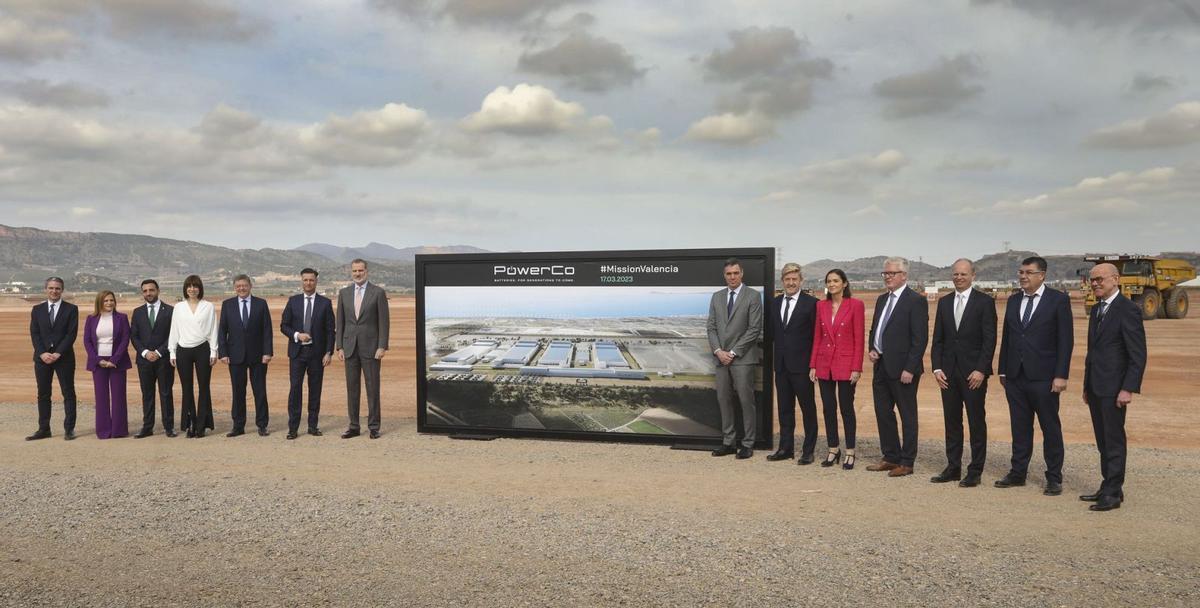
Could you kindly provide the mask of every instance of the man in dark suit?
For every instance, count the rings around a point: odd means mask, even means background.
[[[917,454],[918,430],[917,409],[917,390],[923,367],[924,352],[928,341],[928,307],[923,297],[907,287],[908,259],[893,256],[885,261],[882,275],[887,291],[878,298],[869,338],[869,358],[874,364],[872,387],[883,460],[866,468],[870,471],[887,471],[890,478],[911,475]],[[895,412],[899,409],[903,435],[903,443],[898,433]]]
[[[159,284],[153,279],[146,279],[140,284],[145,304],[135,309],[132,314],[130,339],[137,354],[136,359],[143,406],[143,428],[133,437],[142,438],[152,436],[155,419],[155,394],[159,398],[163,427],[167,437],[175,437],[173,397],[174,369],[170,363],[168,344],[173,308],[159,299]]]
[[[1060,394],[1067,388],[1073,343],[1073,330],[1069,296],[1064,293],[1044,286],[1047,264],[1044,258],[1033,256],[1023,260],[1018,273],[1020,288],[1009,298],[1002,333],[998,373],[1008,401],[1013,445],[1010,471],[994,485],[1003,488],[1025,485],[1028,465],[1033,451],[1033,427],[1035,415],[1042,431],[1044,459],[1047,467],[1044,495],[1056,496],[1062,493],[1062,466],[1065,453],[1059,411]]]
[[[970,433],[971,457],[966,477],[959,482],[960,487],[974,487],[979,485],[986,458],[987,430],[985,406],[988,376],[992,374],[992,360],[995,352],[997,332],[997,317],[993,297],[971,287],[976,276],[973,263],[965,258],[956,261],[952,267],[952,281],[956,291],[941,298],[937,306],[931,351],[932,373],[941,390],[945,427],[947,466],[940,474],[930,479],[934,484],[960,480],[963,449],[963,411],[965,406]]]
[[[762,303],[760,293],[743,284],[743,269],[737,258],[725,261],[724,276],[728,288],[715,292],[712,297],[706,325],[708,341],[714,358],[716,392],[721,416],[723,440],[722,446],[712,452],[712,456],[723,456],[736,453],[736,459],[746,459],[752,456],[757,426],[757,406],[754,391],[754,372],[761,360],[758,343],[762,330]],[[743,425],[742,446],[736,447],[737,436],[735,407],[740,405]]]
[[[379,438],[381,421],[380,398],[380,378],[381,362],[388,348],[390,324],[390,317],[386,292],[380,287],[368,281],[368,268],[366,260],[354,259],[350,266],[352,284],[340,290],[336,315],[336,342],[339,360],[344,361],[347,385],[348,429],[342,435],[343,440],[360,435],[360,413],[361,379],[365,380],[368,406],[368,426],[371,440]]]
[[[302,294],[292,295],[283,311],[280,330],[288,339],[289,373],[290,387],[288,399],[288,440],[297,439],[301,415],[304,377],[308,377],[308,434],[316,436],[322,435],[318,425],[324,368],[330,364],[334,348],[335,319],[331,300],[316,292],[318,273],[315,269],[306,268],[301,271]]]
[[[1097,302],[1091,311],[1088,333],[1088,350],[1086,355],[1083,398],[1089,408],[1101,461],[1103,482],[1099,490],[1092,494],[1080,496],[1081,501],[1096,502],[1088,508],[1094,511],[1106,511],[1119,508],[1124,499],[1123,486],[1125,475],[1126,453],[1125,417],[1133,394],[1139,392],[1146,365],[1147,351],[1141,309],[1120,293],[1118,269],[1113,265],[1105,263],[1094,266],[1089,277]]]
[[[814,385],[809,376],[817,302],[816,298],[801,292],[802,270],[799,264],[787,263],[780,272],[785,293],[775,299],[772,308],[772,323],[774,335],[774,364],[780,437],[778,449],[767,457],[768,461],[789,460],[794,456],[795,428],[795,407],[798,399],[801,410],[804,438],[798,464],[811,465],[818,434]]]
[[[236,277],[234,281],[235,297],[225,300],[222,304],[218,332],[218,351],[221,361],[229,365],[232,385],[232,400],[231,411],[233,427],[226,437],[243,435],[246,421],[246,383],[248,374],[255,402],[256,425],[260,436],[267,436],[269,416],[266,389],[267,367],[273,355],[271,320],[266,301],[251,295],[252,282],[248,276],[243,274]]]
[[[38,429],[25,440],[37,440],[50,437],[52,379],[57,376],[64,407],[64,436],[66,440],[73,440],[76,420],[76,394],[74,384],[75,359],[73,348],[78,332],[78,307],[62,299],[65,283],[60,277],[51,277],[45,281],[46,302],[34,306],[31,311],[30,333],[33,346],[33,356],[37,389]]]

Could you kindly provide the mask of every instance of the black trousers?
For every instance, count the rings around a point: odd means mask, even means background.
[[[898,379],[886,378],[881,362],[876,362],[872,385],[875,410],[883,459],[888,462],[910,467],[914,465],[917,454],[918,431],[917,408],[917,392],[920,375],[914,376],[912,383],[904,384]],[[903,443],[897,430],[896,412],[898,408],[903,437]]]
[[[176,361],[182,393],[180,429],[197,431],[214,428],[210,387],[212,368],[210,361],[211,350],[207,342],[194,347],[178,347],[176,353]],[[198,399],[195,397],[198,390]]]
[[[837,448],[840,444],[838,432],[838,410],[840,406],[845,434],[846,449],[856,449],[856,417],[854,399],[856,386],[849,381],[839,381],[818,379],[822,401],[828,448]]]
[[[57,375],[64,408],[64,429],[69,432],[73,432],[76,422],[76,412],[77,400],[74,383],[75,359],[73,352],[69,351],[51,365],[44,364],[39,358],[34,360],[34,367],[37,389],[38,427],[39,431],[50,431],[52,383],[53,379]]]
[[[818,433],[814,387],[806,371],[802,373],[796,372],[780,371],[776,373],[777,405],[780,434],[778,451],[788,453],[794,453],[795,433],[796,424],[795,409],[797,399],[800,406],[804,436],[802,447],[802,454],[811,455],[814,451]]]
[[[1124,426],[1127,408],[1116,406],[1116,396],[1099,396],[1088,392],[1087,398],[1100,459],[1103,480],[1100,490],[1101,494],[1116,498],[1123,498],[1127,450],[1126,437]]]
[[[1031,380],[1020,374],[1005,378],[1005,391],[1009,407],[1013,444],[1010,474],[1025,479],[1033,449],[1034,431],[1033,427],[1035,415],[1043,435],[1043,453],[1046,466],[1046,481],[1061,483],[1065,451],[1059,414],[1060,394],[1051,392],[1052,380]]]
[[[155,424],[155,404],[156,394],[160,403],[162,425],[164,430],[174,430],[174,404],[173,400],[174,370],[168,358],[161,358],[153,362],[138,363],[137,368],[142,397],[143,431],[151,431]]]
[[[968,473],[980,475],[985,465],[987,444],[987,428],[985,406],[987,390],[987,377],[978,389],[971,390],[968,385],[967,376],[955,371],[947,374],[948,388],[941,391],[945,426],[946,452],[949,469],[961,471],[964,439],[963,434],[963,412],[965,407],[970,436],[971,460],[967,468]]]
[[[325,353],[319,352],[311,346],[301,346],[297,356],[290,359],[289,366],[290,389],[288,399],[288,429],[294,433],[298,430],[301,417],[304,379],[307,374],[308,394],[308,429],[318,429],[318,423],[324,367],[322,361]]]
[[[255,424],[260,429],[266,429],[269,421],[269,415],[266,388],[267,365],[259,361],[255,363],[229,364],[232,388],[232,396],[231,413],[234,431],[244,431],[247,418],[246,385],[248,376],[255,403]]]

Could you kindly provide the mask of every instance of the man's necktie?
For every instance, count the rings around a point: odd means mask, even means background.
[[[1031,295],[1025,295],[1026,299],[1026,306],[1021,318],[1022,327],[1027,327],[1030,321],[1034,306],[1034,299],[1037,295],[1036,293]]]
[[[361,315],[361,307],[363,298],[363,294],[364,288],[360,286],[355,286],[354,302],[355,318],[358,319]]]
[[[783,324],[786,326],[790,319],[791,306],[793,298],[792,296],[788,296],[786,299],[785,305],[783,313]]]
[[[153,329],[155,324],[156,318],[156,307],[152,304],[147,306],[149,312],[148,316],[150,328]]]
[[[954,318],[956,330],[960,327],[963,311],[965,304],[964,305],[965,296],[961,294],[956,296],[956,301],[954,311]]]
[[[303,329],[304,333],[309,334],[311,333],[311,314],[312,296],[305,296],[305,308],[303,322]]]
[[[1103,300],[1099,302],[1099,308],[1097,318],[1098,321],[1102,320],[1106,312],[1107,302]]]
[[[735,300],[735,296],[736,292],[734,290],[730,290],[729,293],[727,305],[727,319],[732,317],[734,306]]]
[[[50,324],[52,328],[55,321],[55,314],[56,304],[52,302],[49,307],[49,314]]]
[[[877,352],[883,353],[882,344],[883,334],[887,325],[890,320],[890,316],[893,310],[894,304],[898,296],[894,292],[889,295],[888,303],[876,331],[875,347]]]
[[[248,308],[248,300],[242,300],[242,324],[244,329],[247,326],[249,313]]]

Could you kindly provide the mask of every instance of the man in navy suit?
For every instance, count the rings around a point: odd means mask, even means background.
[[[289,372],[290,386],[288,401],[288,440],[297,438],[302,409],[303,383],[306,373],[308,380],[308,434],[316,436],[322,435],[318,424],[324,367],[330,364],[334,348],[335,319],[331,300],[315,292],[319,273],[314,269],[306,268],[301,271],[302,294],[292,295],[283,311],[280,330],[288,339]]]
[[[1090,410],[1097,445],[1101,458],[1102,486],[1093,494],[1080,496],[1081,501],[1096,502],[1088,508],[1094,511],[1106,511],[1119,508],[1124,499],[1123,486],[1125,475],[1126,453],[1125,417],[1133,394],[1139,392],[1146,365],[1147,351],[1141,309],[1120,293],[1118,270],[1113,264],[1097,264],[1090,273],[1090,282],[1097,298],[1090,315],[1088,333],[1088,350],[1086,354],[1083,397]]]
[[[173,308],[159,299],[159,284],[153,279],[146,279],[140,284],[145,304],[135,309],[132,314],[130,339],[137,354],[136,359],[143,406],[143,427],[134,437],[143,438],[152,435],[155,419],[155,396],[157,392],[161,408],[163,429],[168,437],[175,437],[173,397],[174,369],[170,363],[168,345]]]
[[[942,297],[937,306],[931,351],[932,373],[941,391],[945,424],[947,466],[940,474],[931,478],[935,484],[960,480],[963,449],[963,411],[965,406],[970,434],[971,458],[965,479],[959,482],[960,487],[973,487],[979,485],[986,458],[987,432],[985,405],[987,390],[987,378],[991,375],[997,335],[997,317],[994,298],[972,287],[975,276],[974,263],[964,258],[956,261],[951,268],[955,291]]]
[[[266,388],[267,367],[273,355],[271,320],[266,301],[251,295],[252,281],[245,274],[235,277],[234,284],[236,296],[223,301],[219,322],[218,337],[218,351],[221,361],[229,365],[232,385],[232,409],[233,428],[226,436],[233,437],[243,434],[246,421],[246,383],[248,374],[255,402],[256,425],[260,436],[268,436],[267,426],[269,418]]]
[[[25,439],[30,441],[50,437],[52,378],[57,376],[64,407],[64,438],[73,441],[76,418],[76,394],[74,384],[75,359],[73,348],[78,332],[78,307],[62,299],[65,283],[60,277],[50,277],[45,282],[46,302],[34,306],[31,312],[30,333],[34,350],[33,356],[37,389],[38,429]]]
[[[801,266],[795,263],[784,264],[781,272],[784,294],[776,298],[771,309],[774,337],[774,361],[780,434],[778,450],[766,457],[768,461],[789,460],[794,456],[795,428],[795,407],[798,399],[802,415],[804,438],[799,464],[812,464],[818,431],[814,385],[809,376],[817,299],[801,292],[802,274]]]
[[[1009,407],[1013,448],[1010,471],[995,483],[996,487],[1005,488],[1025,485],[1027,470],[1033,448],[1033,427],[1035,415],[1042,431],[1044,459],[1047,467],[1044,495],[1056,496],[1062,493],[1062,466],[1065,453],[1059,411],[1060,395],[1067,388],[1073,343],[1073,330],[1069,296],[1064,293],[1044,286],[1047,264],[1044,258],[1033,256],[1023,260],[1018,273],[1020,289],[1009,298],[1003,325],[999,362],[999,377],[1005,391]]]
[[[885,259],[882,275],[887,291],[878,298],[869,338],[869,358],[874,364],[872,387],[882,456],[880,463],[866,467],[870,471],[888,471],[889,478],[911,475],[917,454],[918,431],[917,408],[917,392],[920,376],[923,371],[923,359],[928,340],[928,306],[924,298],[907,287],[908,260],[899,257]],[[898,408],[901,420],[903,443],[898,433],[895,413]]]

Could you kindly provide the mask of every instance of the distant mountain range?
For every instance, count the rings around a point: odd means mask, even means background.
[[[322,243],[311,243],[295,248],[296,251],[303,251],[317,254],[339,262],[348,263],[354,259],[359,258],[366,260],[377,260],[399,262],[413,262],[417,254],[472,253],[484,253],[488,250],[466,245],[434,246],[422,246],[402,248],[396,248],[389,245],[372,242],[362,247],[344,247]]]

